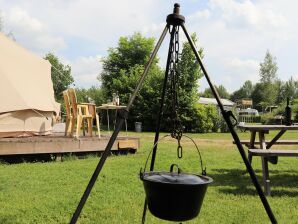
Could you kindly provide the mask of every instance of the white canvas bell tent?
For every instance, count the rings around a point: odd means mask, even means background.
[[[1,33],[0,34],[0,137],[15,137],[39,135],[46,135],[51,133],[52,127],[52,116],[54,111],[58,112],[60,105],[55,102],[54,95],[53,86],[51,78],[51,64],[47,61],[39,57],[28,51],[18,44]]]

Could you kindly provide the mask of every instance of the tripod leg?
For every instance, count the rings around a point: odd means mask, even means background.
[[[120,131],[125,119],[127,118],[128,112],[137,94],[143,83],[146,76],[147,76],[148,72],[153,60],[155,57],[168,30],[168,29],[167,25],[165,27],[158,42],[153,51],[148,62],[145,67],[143,74],[142,74],[140,79],[135,90],[132,95],[127,106],[126,111],[124,109],[124,114],[122,114],[121,118],[118,120],[114,131],[105,149],[95,170],[89,182],[74,213],[70,222],[72,224],[76,223],[79,216],[86,202],[100,172],[103,167],[105,162],[118,135]]]
[[[194,43],[193,42],[187,31],[183,23],[181,26],[195,55],[198,62],[206,78],[212,92],[217,101],[218,105],[227,124],[236,144],[238,148],[238,150],[243,160],[250,175],[252,181],[262,202],[267,214],[270,219],[272,223],[277,223],[273,213],[267,200],[257,179],[255,174],[246,156],[245,151],[236,132],[235,131],[232,123],[230,119],[232,114],[228,114],[224,109],[223,105],[217,92],[209,77],[209,76],[202,62],[200,55],[199,55]]]

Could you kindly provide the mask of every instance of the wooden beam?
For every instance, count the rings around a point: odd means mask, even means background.
[[[137,141],[129,139],[124,139],[126,140],[119,140],[118,143],[118,148],[119,150],[126,149],[138,149],[139,147],[139,141]]]
[[[99,139],[98,137],[83,137],[78,139],[70,137],[62,137],[58,136],[54,137],[42,136],[44,137],[13,138],[6,138],[0,139],[0,155],[7,155],[30,154],[55,153],[81,152],[89,152],[104,151],[105,148],[109,140],[109,137],[103,137]],[[138,149],[140,145],[139,138],[129,137],[118,137],[113,146],[111,150],[117,150],[126,146],[130,148]]]

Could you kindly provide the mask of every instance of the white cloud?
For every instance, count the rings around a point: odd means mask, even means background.
[[[259,62],[255,60],[251,59],[245,60],[241,60],[238,58],[232,58],[234,59],[226,60],[226,66],[232,69],[236,69],[240,71],[247,71],[247,70],[256,72],[259,66]],[[242,74],[245,75],[247,74]]]
[[[206,9],[203,10],[199,11],[198,11],[191,15],[187,18],[189,21],[194,20],[206,19],[210,18],[211,14],[210,10]]]
[[[250,80],[255,83],[259,80],[258,70],[259,68],[259,62],[255,60],[251,59],[246,60],[242,60],[238,58],[232,58],[234,59],[226,60],[225,65],[226,70],[230,73],[229,77],[230,77],[229,81],[234,82],[234,83],[233,87],[238,87],[247,80]]]
[[[25,10],[21,8],[17,7],[12,7],[10,10],[6,11],[3,15],[5,23],[5,27],[9,27],[9,31],[11,31],[18,42],[28,48],[41,54],[42,54],[48,51],[53,51],[56,49],[60,49],[65,48],[66,44],[63,39],[63,38],[52,35],[49,31],[47,25],[36,18],[32,16]]]
[[[222,84],[231,91],[239,88],[243,84],[240,82],[250,79],[254,82],[258,80],[258,74],[259,64],[263,59],[268,48],[275,57],[276,55],[279,68],[279,75],[282,80],[286,80],[292,75],[297,73],[294,50],[298,50],[297,44],[298,34],[298,20],[295,9],[298,7],[298,2],[288,0],[284,1],[273,0],[269,1],[263,0],[255,1],[245,0],[241,1],[231,0],[210,0],[206,10],[209,10],[208,19],[193,19],[189,25],[189,30],[197,32],[200,40],[199,45],[203,47],[205,56],[204,60],[211,77],[218,84]],[[203,10],[200,10],[187,17],[194,17]]]
[[[97,80],[97,76],[98,76],[102,69],[102,64],[100,61],[102,57],[98,55],[97,56],[81,57],[80,57],[73,61],[69,63],[71,65],[72,69],[72,74],[74,78],[76,86],[80,87],[84,87],[87,88],[91,86],[97,86],[99,85],[99,81]]]
[[[166,25],[166,22],[161,23],[157,24],[153,23],[147,26],[142,27],[141,32],[143,34],[147,36],[155,36],[156,38],[160,36]]]
[[[141,31],[146,37],[153,36],[158,39],[165,25],[166,16],[171,13],[173,1],[147,0],[140,1],[136,0],[124,1],[111,0],[107,1],[101,0],[75,0],[71,1],[45,0],[41,2],[37,0],[25,1],[20,0],[10,1],[0,0],[0,9],[3,13],[4,25],[15,34],[17,41],[25,47],[42,55],[50,51],[55,52],[58,56],[70,62],[77,85],[87,87],[97,82],[96,77],[101,69],[95,59],[94,55],[99,54],[105,56],[109,47],[115,47],[120,36],[132,35],[136,31]],[[205,56],[204,61],[207,66],[210,75],[217,85],[222,84],[229,90],[234,90],[240,87],[244,76],[256,80],[258,73],[258,63],[263,60],[267,48],[277,57],[280,79],[286,79],[298,73],[295,59],[298,48],[298,19],[297,15],[298,1],[288,0],[260,0],[256,1],[250,0],[210,0],[206,2],[194,0],[181,3],[181,12],[186,18],[186,25],[190,33],[197,32],[199,39],[198,47],[203,47]],[[163,66],[166,59],[168,39],[168,35],[159,53]],[[186,40],[181,33],[180,40]],[[80,40],[85,41],[80,47]],[[69,39],[76,40],[72,43]],[[234,82],[236,78],[239,83]]]
[[[274,27],[276,28],[281,27],[287,24],[286,18],[281,14],[275,11],[275,12],[266,7],[266,5],[255,3],[249,0],[245,0],[240,2],[232,0],[211,0],[210,3],[211,8],[221,10],[221,18],[229,25],[245,28],[246,27],[251,27],[259,29],[268,29],[268,27]]]
[[[32,31],[36,31],[39,32],[43,30],[44,29],[44,25],[38,20],[32,17],[30,17],[26,11],[20,8],[16,7],[11,9],[8,15],[8,20],[11,24],[19,26],[21,25],[27,28]]]
[[[48,18],[55,18],[49,22],[50,26],[54,28],[57,31],[69,36],[76,36],[88,40],[94,41],[106,49],[111,46],[114,46],[120,36],[129,35],[133,34],[133,32],[149,29],[155,21],[159,24],[160,22],[155,19],[159,13],[156,13],[156,5],[165,5],[158,0],[144,1],[133,0],[127,1],[117,1],[113,0],[107,1],[90,0],[86,2],[85,0],[77,0],[63,8],[58,4],[48,4],[47,6],[49,9],[45,15],[40,16],[45,20],[45,16]]]

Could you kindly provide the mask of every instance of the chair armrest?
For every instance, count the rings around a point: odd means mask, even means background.
[[[78,104],[77,106],[78,112],[79,114],[84,115],[89,115],[89,112],[88,105],[82,104]]]

